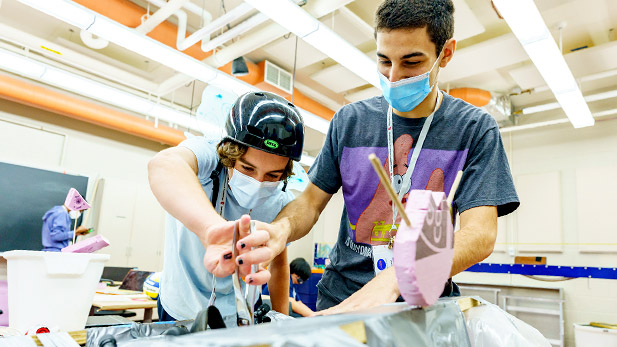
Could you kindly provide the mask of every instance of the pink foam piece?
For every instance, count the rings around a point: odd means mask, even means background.
[[[108,240],[101,235],[95,236],[66,247],[61,250],[61,252],[76,253],[91,253],[108,246],[110,244]]]
[[[91,207],[79,193],[75,188],[71,188],[68,193],[64,205],[70,210],[76,211],[77,210],[83,210],[88,209]]]
[[[8,326],[9,322],[8,315],[9,315],[8,308],[8,285],[7,281],[1,280],[0,281],[0,308],[3,312],[0,316],[0,326]]]
[[[402,221],[395,237],[393,260],[399,289],[406,302],[411,305],[428,306],[436,302],[443,291],[444,285],[450,276],[453,254],[454,233],[450,215],[450,210],[444,193],[424,190],[411,190],[405,210],[412,224],[411,228]]]

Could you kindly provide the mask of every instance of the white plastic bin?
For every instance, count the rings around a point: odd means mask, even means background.
[[[587,324],[574,324],[575,342],[576,347],[617,347],[617,330],[613,329],[609,329],[591,326]]]
[[[84,329],[98,282],[102,273],[105,261],[109,260],[109,255],[98,254],[48,252],[16,250],[3,253],[3,257],[7,259],[8,301],[9,309],[9,326],[24,333],[36,326],[46,326],[51,329],[57,328],[62,331],[74,331]]]

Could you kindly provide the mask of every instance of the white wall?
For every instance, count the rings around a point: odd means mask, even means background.
[[[617,226],[615,222],[617,187],[617,120],[597,121],[593,128],[573,129],[569,124],[517,132],[503,136],[522,206],[517,212],[499,220],[499,234],[495,251],[485,262],[498,263],[513,263],[515,255],[528,256],[546,256],[548,265],[607,267],[617,267]],[[558,282],[544,282],[517,275],[462,273],[455,277],[455,281],[480,283],[562,288],[564,293],[566,346],[574,346],[573,323],[588,323],[592,321],[616,322],[617,315],[617,280],[593,279],[576,279]]]
[[[98,214],[98,218],[91,218],[88,226],[94,226],[96,233],[101,234],[110,240],[111,245],[100,252],[112,255],[107,265],[114,266],[135,266],[145,270],[158,271],[162,269],[162,250],[164,239],[164,213],[149,189],[147,178],[147,161],[165,146],[69,118],[25,106],[0,99],[0,160],[22,165],[86,175],[92,178],[87,198],[91,198],[95,179],[100,177],[103,182],[99,187],[94,208]]]

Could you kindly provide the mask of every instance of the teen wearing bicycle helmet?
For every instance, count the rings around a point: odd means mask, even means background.
[[[215,288],[216,305],[228,326],[236,324],[236,306],[231,277],[217,278],[204,267],[204,251],[209,246],[222,249],[219,266],[232,269],[236,266],[231,256],[231,242],[223,246],[219,241],[220,237],[213,229],[220,225],[227,225],[245,215],[260,221],[271,222],[284,206],[294,198],[286,189],[286,180],[292,173],[292,160],[300,160],[304,137],[304,124],[297,108],[282,97],[266,92],[252,92],[240,96],[230,111],[226,124],[226,136],[218,144],[201,137],[187,139],[175,147],[161,151],[148,164],[150,186],[159,203],[167,211],[164,265],[159,298],[159,320],[175,320],[194,319],[197,313],[208,306],[213,288]],[[269,267],[270,271],[261,271],[244,279],[249,283],[264,283],[272,273],[270,284],[279,291],[271,294],[273,309],[284,313],[288,306],[288,292],[289,270],[286,260],[286,254],[282,253]]]

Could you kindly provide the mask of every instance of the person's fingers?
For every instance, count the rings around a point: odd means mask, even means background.
[[[263,270],[263,269],[253,274],[250,274],[245,277],[245,282],[251,285],[262,285],[266,283],[270,280],[271,276],[271,273],[267,270]]]
[[[234,272],[236,267],[234,259],[232,257],[231,247],[217,247],[212,249],[207,250],[204,259],[204,264],[207,270],[217,277],[224,277],[228,276]]]
[[[250,224],[251,220],[249,215],[243,215],[239,220],[239,235],[238,240],[242,239],[249,235],[250,233]]]
[[[242,267],[246,265],[258,264],[266,262],[272,258],[272,250],[266,247],[259,247],[237,257],[235,262]]]
[[[238,241],[236,245],[237,249],[241,251],[245,250],[249,250],[253,247],[258,247],[264,245],[268,241],[270,236],[268,232],[264,230],[256,230],[256,231],[245,237],[239,241]]]

